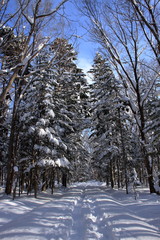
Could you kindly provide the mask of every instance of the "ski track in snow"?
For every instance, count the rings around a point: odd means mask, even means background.
[[[136,240],[160,240],[160,215],[158,209],[160,209],[160,201],[158,196],[145,195],[141,199],[135,200],[133,196],[129,197],[125,195],[118,195],[118,191],[113,191],[101,186],[80,186],[71,187],[65,191],[56,193],[52,196],[44,195],[40,195],[37,200],[31,197],[18,198],[13,201],[9,199],[2,198],[0,201],[0,240]],[[149,204],[151,200],[153,204]]]

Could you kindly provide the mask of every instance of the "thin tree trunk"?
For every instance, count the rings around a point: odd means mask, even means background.
[[[118,158],[117,160],[117,178],[118,190],[120,187],[120,168],[119,163],[120,165]]]
[[[127,158],[125,148],[125,146],[123,132],[122,126],[120,112],[120,108],[118,111],[119,115],[119,119],[120,131],[121,140],[122,154],[123,161],[124,165],[123,163],[124,168],[125,182],[126,190],[126,194],[128,194],[128,179],[127,164]]]
[[[67,187],[67,174],[64,172],[62,172],[62,186]]]
[[[14,164],[15,158],[15,149],[16,145],[14,139],[15,141],[15,136],[16,122],[17,118],[16,109],[16,98],[14,104],[13,108],[13,112],[11,126],[9,142],[8,150],[8,154],[7,171],[7,176],[6,187],[6,191],[5,189],[6,194],[11,194],[12,188],[14,170],[13,169],[15,162]]]
[[[38,167],[36,164],[34,171],[34,182],[33,180],[34,188],[34,197],[37,198],[38,186]]]
[[[54,168],[52,168],[51,171],[51,194],[53,194],[54,188],[55,174]]]
[[[13,181],[14,169],[13,170],[14,164],[14,152],[13,154],[14,148],[14,139],[15,123],[14,125],[15,119],[12,119],[12,123],[10,136],[9,145],[8,154],[7,171],[7,175],[6,188],[5,190],[6,194],[11,194]]]
[[[114,183],[113,170],[112,159],[110,162],[110,175],[111,187],[114,188]]]

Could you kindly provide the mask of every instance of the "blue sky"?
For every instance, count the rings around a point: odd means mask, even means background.
[[[67,1],[62,9],[62,14],[64,10],[65,14],[67,14],[67,18],[69,19],[70,27],[67,29],[63,31],[67,33],[67,37],[69,38],[69,42],[72,43],[78,53],[78,66],[84,69],[84,73],[90,69],[93,62],[93,59],[97,50],[97,44],[92,42],[86,29],[85,28],[87,20],[78,9],[75,5],[75,1],[77,3],[81,3],[81,0],[70,0],[68,1]],[[8,9],[10,13],[16,10],[13,8],[17,6],[14,4],[15,0],[11,0]],[[54,4],[56,5],[56,4],[60,2],[60,0],[55,0]]]
[[[65,9],[68,16],[71,21],[71,27],[70,25],[71,31],[72,32],[73,30],[73,37],[71,41],[74,44],[75,41],[75,47],[78,52],[78,66],[84,69],[84,71],[88,71],[90,69],[93,62],[93,59],[97,50],[98,46],[96,43],[92,42],[88,33],[86,29],[85,28],[87,24],[87,20],[85,16],[83,16],[81,12],[77,9],[74,3],[74,0],[71,0],[65,4]]]

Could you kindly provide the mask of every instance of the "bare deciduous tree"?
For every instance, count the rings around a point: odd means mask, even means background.
[[[135,12],[135,17],[133,20],[133,21],[137,21],[138,20],[140,24],[144,34],[154,53],[159,64],[160,66],[160,0],[140,0],[142,1],[136,0],[128,0],[129,4],[130,2]]]
[[[5,18],[4,23],[2,18],[1,24],[2,28],[6,23],[10,23],[11,19],[13,22],[13,26],[10,30],[14,35],[17,31],[19,36],[24,36],[23,47],[19,51],[19,56],[17,64],[10,69],[11,75],[9,79],[7,84],[1,93],[0,98],[1,102],[5,100],[7,94],[11,88],[14,81],[18,76],[19,71],[23,77],[28,64],[32,61],[34,57],[38,55],[38,54],[48,42],[49,38],[45,36],[45,27],[48,20],[54,19],[56,14],[64,3],[65,3],[69,0],[61,0],[58,4],[54,9],[49,11],[49,8],[44,8],[44,1],[40,0],[36,0],[35,4],[32,0],[18,0],[18,7],[16,11],[8,17],[8,19]],[[5,35],[1,37],[1,48],[4,49],[9,42]],[[9,1],[6,2],[6,9],[4,6],[4,11],[7,11],[7,5]],[[1,4],[2,9],[4,4]],[[2,69],[1,74],[4,73]],[[11,42],[14,42],[13,38]],[[44,34],[41,32],[44,31]],[[4,71],[5,73],[5,68]]]
[[[91,26],[90,29],[91,36],[101,44],[104,53],[110,60],[119,77],[123,83],[124,89],[126,96],[124,100],[129,106],[139,129],[143,152],[144,163],[147,170],[150,192],[157,192],[154,186],[153,173],[153,169],[148,156],[146,145],[148,140],[144,130],[146,125],[145,106],[148,96],[158,76],[158,69],[151,69],[148,63],[148,71],[151,71],[153,78],[142,90],[143,83],[145,82],[143,73],[142,72],[143,66],[153,58],[153,54],[150,53],[150,58],[148,53],[150,48],[146,40],[144,32],[141,29],[141,23],[138,21],[133,21],[135,14],[130,6],[122,1],[122,4],[115,0],[108,3],[101,1],[103,7],[99,8],[100,5],[96,5],[95,1],[89,0],[83,0],[83,12],[89,17]],[[143,93],[145,89],[146,94]]]

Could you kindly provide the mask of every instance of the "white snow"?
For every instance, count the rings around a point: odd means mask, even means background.
[[[48,124],[48,120],[46,119],[41,118],[40,120],[39,118],[39,122],[36,124],[39,125],[39,124],[45,126],[46,124],[47,122]]]
[[[44,148],[43,146],[43,151],[47,154],[51,153],[51,151],[46,145]]]
[[[14,166],[14,172],[18,172],[18,167],[16,166]]]
[[[46,134],[45,130],[42,128],[40,128],[38,134],[40,136],[45,136]]]
[[[39,52],[42,48],[43,50],[43,48],[45,44],[46,43],[42,43],[38,45],[40,46],[37,47],[37,49]]]
[[[50,133],[47,134],[47,135],[50,142],[57,146],[59,146],[59,140]]]
[[[55,166],[55,164],[54,160],[50,159],[44,159],[40,160],[38,164],[39,166],[43,166],[48,165]]]
[[[31,134],[35,132],[35,127],[34,126],[30,126],[28,132]]]
[[[50,93],[46,93],[45,96],[47,98],[52,98],[52,95]]]
[[[55,114],[52,109],[48,111],[48,116],[54,118],[55,116]]]
[[[81,183],[77,183],[64,190],[65,189],[55,190],[53,195],[45,192],[39,194],[37,199],[31,196],[26,196],[18,197],[13,201],[11,198],[1,194],[0,201],[0,239],[3,240],[75,240],[160,240],[160,197],[154,194],[150,194],[147,189],[138,188],[139,196],[136,201],[133,194],[126,195],[124,190],[113,190],[105,187],[105,184],[92,181],[93,182]]]
[[[63,157],[62,158],[58,158],[55,162],[58,167],[64,167],[69,168],[67,167],[71,164],[70,163],[67,158]]]
[[[46,99],[42,102],[45,103],[43,104],[50,105],[50,100]]]

